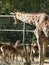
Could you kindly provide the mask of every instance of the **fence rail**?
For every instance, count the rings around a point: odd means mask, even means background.
[[[20,30],[19,30],[7,29],[0,29],[0,31],[20,31],[20,32],[25,30]],[[0,17],[14,17],[14,15],[0,15]],[[24,31],[27,32],[35,32],[32,30],[26,30]]]
[[[25,22],[23,25],[23,30],[19,30],[7,29],[0,29],[0,31],[17,31],[15,32],[19,31],[17,32],[23,32],[23,46],[25,51],[24,42],[25,44],[25,32],[35,32],[32,30],[25,30]],[[2,18],[7,17],[14,17],[16,15],[0,15],[0,18],[4,17]]]
[[[24,30],[19,30],[7,29],[0,29],[0,31],[18,31],[23,32]],[[34,30],[25,30],[26,33],[27,32],[34,32]]]
[[[14,15],[0,15],[0,17],[14,17]]]

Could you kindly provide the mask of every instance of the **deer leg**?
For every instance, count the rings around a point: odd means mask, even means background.
[[[14,55],[12,53],[12,62],[14,62]]]
[[[2,63],[2,55],[0,55],[0,59]]]
[[[15,55],[13,56],[15,61],[17,62],[18,60],[18,55],[17,54],[13,54]]]
[[[23,61],[23,53],[21,57],[22,59],[22,63]]]
[[[34,61],[34,54],[32,50],[32,61]]]
[[[9,52],[9,59],[11,62],[11,54]]]
[[[30,57],[30,53],[28,53],[27,56],[27,65],[31,65]]]
[[[5,53],[3,51],[2,55],[3,63],[5,60]]]
[[[24,55],[25,57],[23,50],[22,53],[22,63],[23,61]]]
[[[14,54],[12,54],[12,61],[14,64]]]
[[[32,48],[31,50],[31,55],[30,53],[31,59],[30,57],[31,61],[34,61],[34,54]]]

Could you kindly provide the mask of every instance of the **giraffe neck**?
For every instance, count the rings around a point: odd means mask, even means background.
[[[43,22],[43,21],[45,17],[46,14],[44,13],[26,13],[20,12],[16,12],[16,18],[22,21],[23,22],[31,24],[34,24],[37,28],[38,26],[39,25]]]

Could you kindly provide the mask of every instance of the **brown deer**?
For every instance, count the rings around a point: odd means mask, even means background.
[[[0,44],[1,45],[1,49],[3,58],[3,62],[5,60],[8,55],[9,59],[10,59],[11,57],[13,62],[16,56],[17,57],[19,55],[17,51],[13,46],[5,44]]]
[[[38,50],[37,42],[33,42],[35,43],[32,43],[31,48],[31,59],[32,57],[31,61],[35,61],[34,60],[35,55],[33,55],[39,53],[39,48]],[[47,53],[49,49],[48,40],[49,39],[44,39],[43,42],[43,44],[45,44],[45,47],[47,50],[44,50],[43,48],[44,53],[46,53]],[[44,54],[44,55],[45,55],[46,54]],[[43,45],[43,46],[44,46],[44,45]]]
[[[16,50],[17,48],[19,55],[20,53],[20,55],[22,59],[21,61],[23,62],[23,58],[25,58],[24,49],[22,43],[21,44],[20,40],[17,40],[14,47],[15,47]]]

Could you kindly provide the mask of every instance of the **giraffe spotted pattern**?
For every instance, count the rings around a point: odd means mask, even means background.
[[[36,27],[35,31],[34,31],[34,33],[37,39],[38,50],[39,49],[39,60],[40,62],[39,62],[39,65],[43,65],[44,62],[45,51],[46,47],[45,44],[48,44],[43,42],[43,40],[45,40],[45,37],[47,42],[47,39],[49,37],[49,31],[48,30],[49,30],[49,16],[46,13],[24,13],[24,12],[15,12],[14,14],[16,15],[14,16],[15,20],[17,19],[19,20],[26,23],[25,23],[34,24]],[[17,21],[15,21],[15,25]],[[43,35],[45,35],[43,36]],[[42,35],[41,35],[42,34]],[[43,37],[43,38],[42,38]]]

